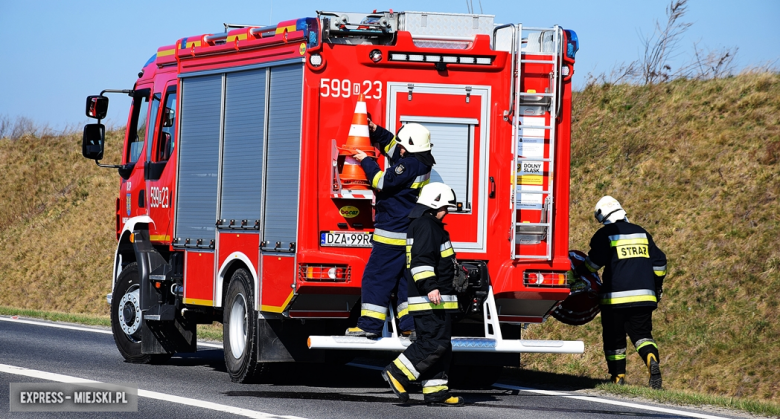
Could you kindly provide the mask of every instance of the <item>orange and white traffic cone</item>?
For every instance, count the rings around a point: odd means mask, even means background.
[[[368,119],[366,105],[363,94],[360,94],[355,109],[348,137],[345,146],[340,148],[340,155],[353,155],[357,150],[361,150],[371,157],[375,157],[375,150],[371,143],[369,136]]]
[[[342,184],[345,189],[370,189],[370,184],[360,163],[354,157],[346,157],[340,175],[340,177]]]
[[[367,178],[364,171],[357,160],[352,157],[358,149],[364,152],[371,157],[375,157],[376,153],[374,148],[371,144],[369,133],[367,111],[364,96],[361,94],[356,105],[348,137],[345,146],[340,148],[339,154],[346,156],[340,175],[342,184],[345,189],[370,189],[370,183]]]

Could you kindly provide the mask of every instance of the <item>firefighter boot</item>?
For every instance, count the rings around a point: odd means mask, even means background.
[[[456,396],[449,396],[449,397],[440,401],[428,402],[428,405],[433,406],[445,406],[454,407],[461,406],[465,403],[462,397]]]
[[[395,394],[403,403],[407,403],[409,400],[409,395],[405,388],[399,380],[400,377],[396,377],[392,371],[392,368],[389,366],[383,370],[381,374],[383,378],[389,385],[391,389]]]
[[[654,354],[650,353],[647,357],[647,363],[649,374],[650,372],[649,386],[654,389],[662,389],[662,379],[661,375],[660,366]]]
[[[374,339],[380,336],[376,333],[370,332],[364,330],[359,327],[351,327],[346,330],[345,334],[346,336],[361,337],[365,337],[369,339]]]
[[[611,382],[617,385],[625,385],[625,374],[619,374],[611,377]]]

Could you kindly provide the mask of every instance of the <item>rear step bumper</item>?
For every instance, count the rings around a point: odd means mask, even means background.
[[[499,340],[488,338],[452,337],[453,352],[483,352],[506,353],[542,353],[583,354],[585,344],[581,341],[537,340]],[[362,337],[342,336],[310,336],[307,341],[310,349],[364,350],[402,352],[412,343],[408,338],[390,337],[385,337],[377,339],[370,339]]]

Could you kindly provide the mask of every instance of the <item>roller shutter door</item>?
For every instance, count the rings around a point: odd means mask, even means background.
[[[226,83],[223,158],[221,185],[221,220],[235,220],[239,226],[241,220],[247,220],[247,226],[254,226],[255,221],[261,219],[261,213],[265,111],[266,105],[266,69],[253,70],[226,74]]]
[[[176,206],[175,237],[174,244],[196,247],[199,239],[203,242],[199,247],[209,247],[211,241],[215,239],[215,223],[217,210],[218,164],[220,132],[222,75],[209,75],[182,79],[181,126],[179,149],[179,174]]]
[[[301,135],[303,68],[302,63],[271,68],[268,121],[266,185],[264,232],[265,248],[273,248],[277,242],[281,243],[280,249],[289,249],[289,244],[296,241],[298,212],[299,169]]]

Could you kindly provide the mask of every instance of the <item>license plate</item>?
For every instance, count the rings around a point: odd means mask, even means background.
[[[361,247],[368,248],[372,247],[371,242],[372,233],[368,232],[336,231],[326,231],[320,233],[320,245],[324,247]]]

